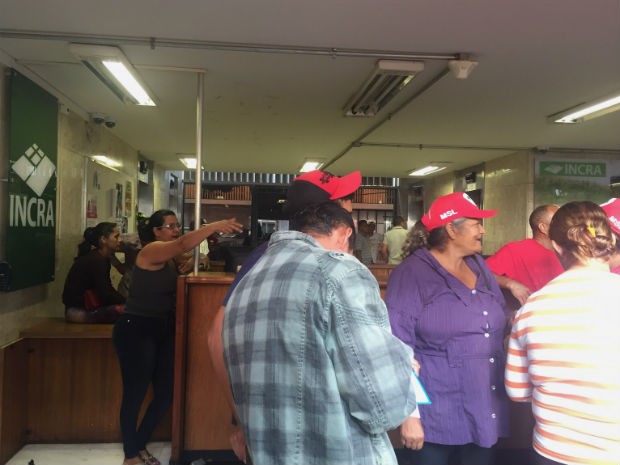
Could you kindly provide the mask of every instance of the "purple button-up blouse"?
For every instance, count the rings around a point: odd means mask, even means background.
[[[507,333],[508,314],[502,294],[492,274],[480,256],[465,257],[467,264],[477,276],[476,287],[471,289],[445,270],[427,249],[419,249],[401,263],[390,275],[385,298],[393,333],[412,348],[421,366],[420,378],[433,403],[419,406],[426,441],[439,444],[454,445],[473,443],[488,448],[509,433],[508,404],[503,381],[505,361],[504,337]]]

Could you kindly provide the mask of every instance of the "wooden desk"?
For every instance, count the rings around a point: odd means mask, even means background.
[[[20,338],[26,338],[49,339],[111,339],[114,324],[89,324],[67,323],[63,318],[45,318],[32,326],[20,332]]]
[[[388,278],[390,274],[397,265],[381,264],[372,264],[367,266],[371,272],[379,282],[387,282]]]

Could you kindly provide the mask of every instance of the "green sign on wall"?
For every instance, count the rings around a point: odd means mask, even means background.
[[[560,176],[583,177],[606,177],[606,163],[600,162],[584,162],[580,161],[576,162],[559,160],[560,161],[540,161],[539,170],[539,176]]]
[[[11,268],[10,290],[22,289],[54,280],[55,264],[56,188],[58,104],[54,97],[25,77],[13,70],[10,77],[9,110],[9,220],[7,224],[6,256]]]

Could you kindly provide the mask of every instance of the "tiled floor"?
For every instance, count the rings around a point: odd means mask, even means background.
[[[123,461],[122,445],[118,443],[109,443],[105,444],[35,444],[27,445],[8,461],[6,465],[28,465],[31,460],[37,465],[121,465]],[[164,465],[168,464],[170,456],[170,443],[164,442],[150,443],[147,448]]]

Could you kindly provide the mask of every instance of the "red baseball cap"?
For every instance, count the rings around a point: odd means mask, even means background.
[[[600,205],[605,212],[608,217],[610,225],[612,229],[616,234],[620,236],[620,198],[612,198],[604,203]]]
[[[491,217],[497,214],[498,210],[481,210],[467,194],[462,192],[456,192],[439,197],[431,206],[428,212],[420,219],[429,231],[441,226],[445,225],[458,218],[486,218]]]
[[[324,171],[316,170],[304,173],[295,178],[287,192],[287,201],[284,208],[285,212],[290,215],[310,205],[317,204],[346,197],[352,194],[360,187],[362,178],[360,171],[355,171],[344,176],[340,177]]]

